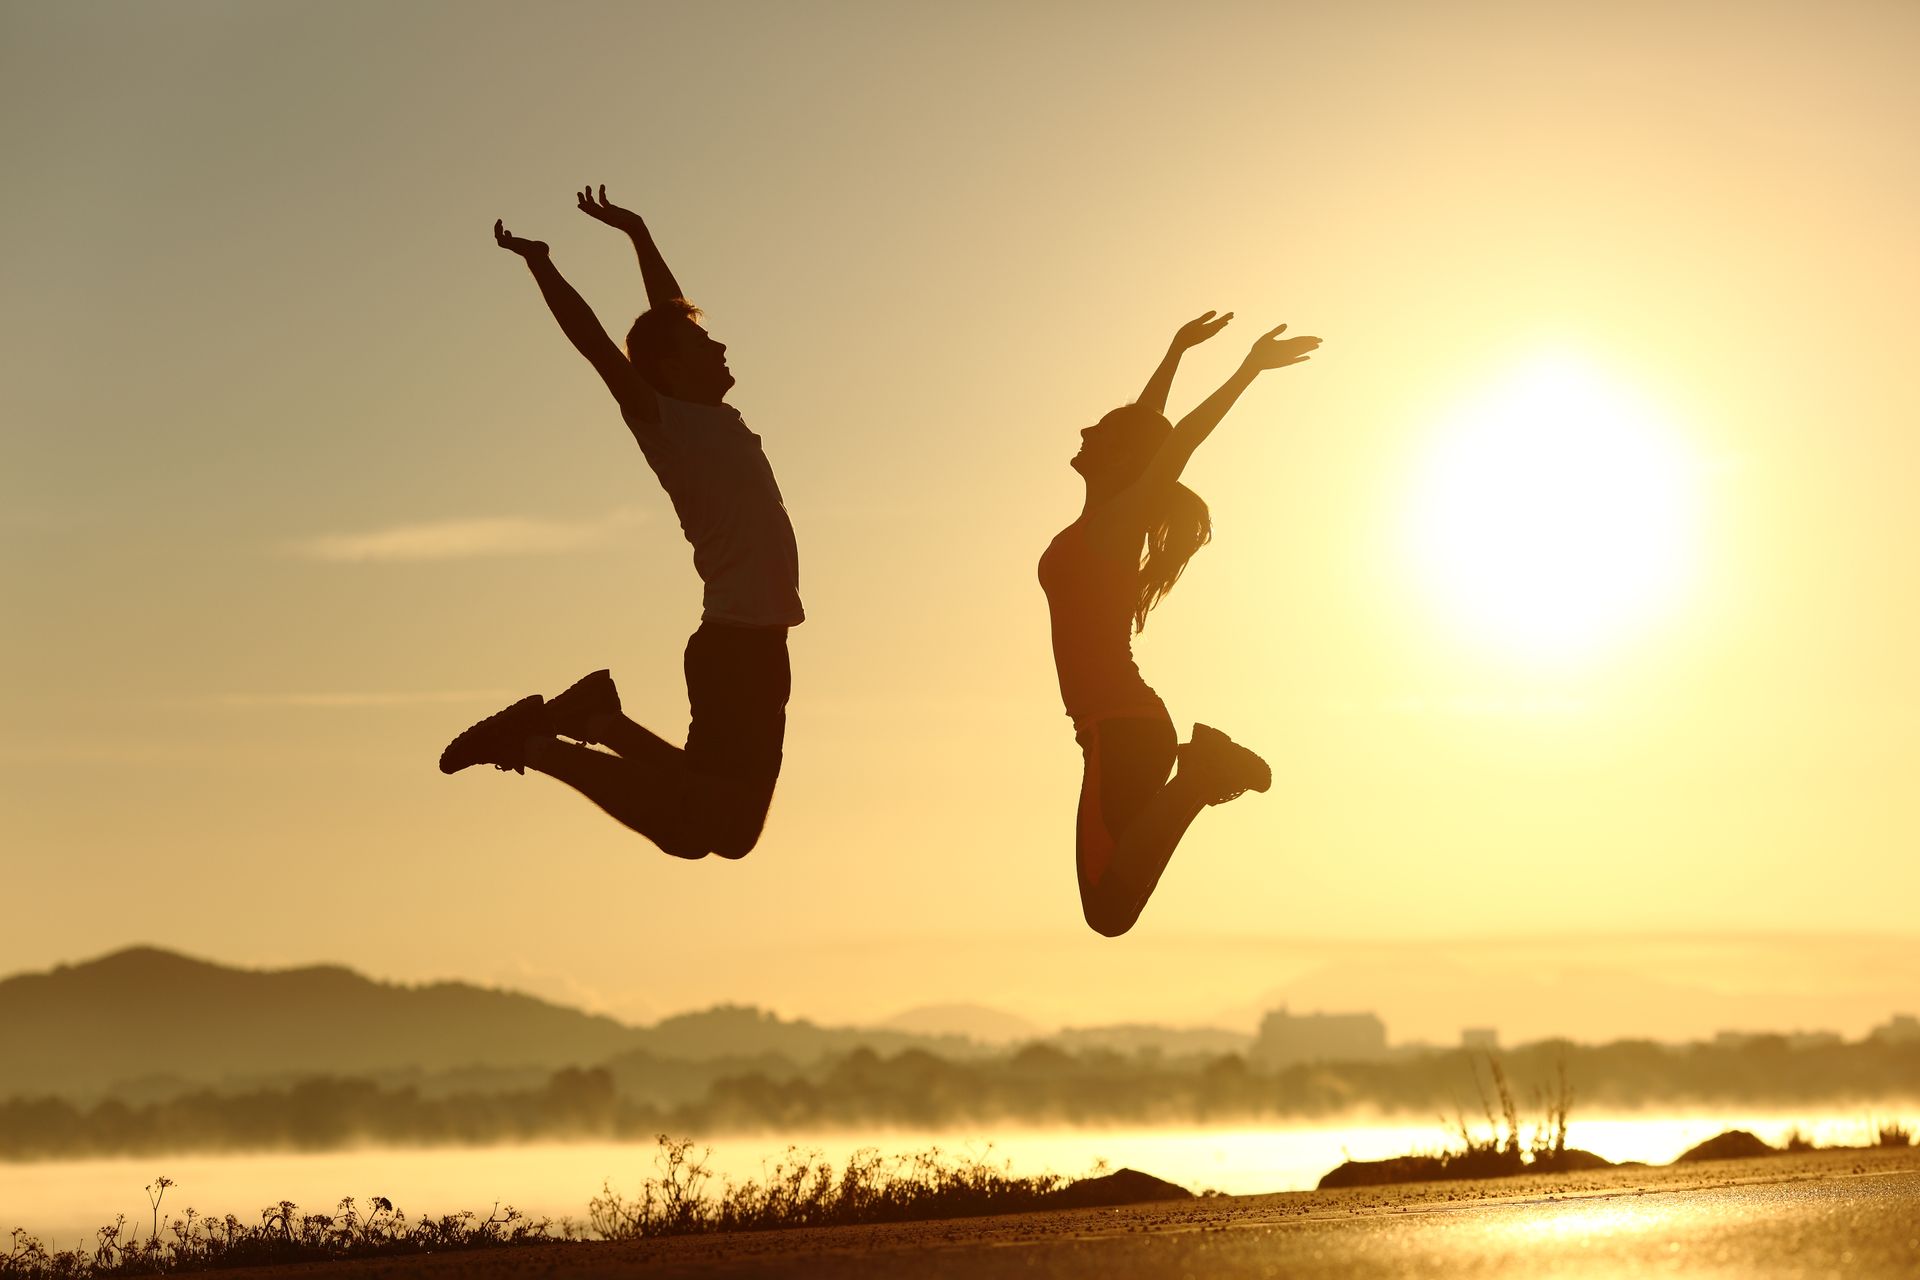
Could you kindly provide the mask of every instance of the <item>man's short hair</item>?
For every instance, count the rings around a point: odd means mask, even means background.
[[[658,390],[659,363],[671,352],[674,332],[681,325],[699,320],[704,313],[685,297],[673,299],[665,305],[652,308],[638,316],[627,334],[627,354],[630,361],[646,380]]]

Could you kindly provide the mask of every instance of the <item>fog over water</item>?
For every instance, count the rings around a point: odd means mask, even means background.
[[[122,1213],[145,1234],[152,1215],[143,1188],[163,1174],[175,1181],[163,1205],[162,1224],[187,1209],[253,1221],[261,1208],[287,1198],[308,1212],[331,1212],[342,1197],[386,1196],[411,1217],[512,1206],[534,1217],[586,1219],[588,1203],[605,1182],[630,1195],[653,1170],[653,1144],[592,1142],[474,1148],[380,1149],[319,1153],[208,1154],[0,1164],[0,1235],[22,1227],[52,1248],[92,1244],[95,1230]],[[892,1155],[936,1146],[946,1152],[1010,1164],[1015,1173],[1086,1174],[1097,1163],[1137,1168],[1192,1188],[1244,1194],[1307,1190],[1345,1158],[1376,1159],[1443,1146],[1450,1136],[1436,1124],[1356,1124],[1286,1128],[1043,1130],[929,1133],[904,1131],[796,1136],[791,1144],[842,1164],[852,1151],[870,1146]],[[1691,1146],[1729,1128],[1747,1128],[1776,1144],[1795,1128],[1822,1145],[1870,1142],[1868,1109],[1790,1114],[1720,1111],[1575,1119],[1569,1143],[1617,1161],[1667,1162]],[[786,1144],[765,1135],[714,1139],[710,1167],[720,1177],[756,1177],[786,1152]]]

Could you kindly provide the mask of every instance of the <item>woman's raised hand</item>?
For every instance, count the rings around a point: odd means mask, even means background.
[[[504,228],[502,220],[496,219],[494,230],[496,244],[526,259],[546,256],[549,252],[549,246],[544,242],[526,239],[514,236]]]
[[[1215,318],[1215,311],[1211,310],[1182,325],[1174,337],[1172,347],[1177,351],[1184,351],[1212,337],[1232,319],[1234,313],[1228,312]]]
[[[639,215],[609,201],[606,195],[605,184],[598,186],[597,199],[593,187],[583,187],[576,195],[577,207],[595,219],[618,229],[629,230],[642,223]]]
[[[1281,338],[1288,325],[1282,324],[1265,334],[1254,343],[1245,361],[1245,367],[1255,370],[1275,369],[1305,361],[1320,344],[1321,338],[1310,336]]]

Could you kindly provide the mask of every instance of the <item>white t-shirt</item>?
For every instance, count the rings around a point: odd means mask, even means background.
[[[798,591],[797,545],[784,502],[758,436],[747,428],[739,412],[727,405],[705,405],[656,396],[660,421],[657,432],[660,447],[644,450],[674,507],[684,534],[693,547],[695,568],[705,585],[703,618],[751,627],[792,627],[805,619]]]

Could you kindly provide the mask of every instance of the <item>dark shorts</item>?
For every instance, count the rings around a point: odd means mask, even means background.
[[[747,628],[708,620],[690,637],[685,652],[685,673],[692,715],[685,750],[688,767],[694,772],[770,786],[780,774],[791,676],[785,628]]]
[[[1166,783],[1176,761],[1178,735],[1163,706],[1158,716],[1105,719],[1080,727],[1076,736],[1083,750],[1084,770],[1076,824],[1077,865],[1083,886],[1097,885],[1110,863],[1119,837]]]

